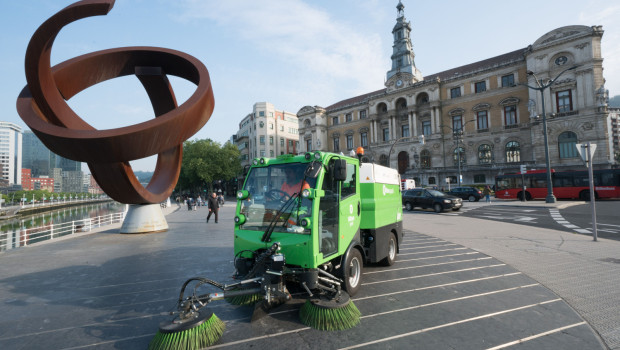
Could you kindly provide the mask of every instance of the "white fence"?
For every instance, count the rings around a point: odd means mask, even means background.
[[[45,241],[81,232],[87,232],[99,227],[122,222],[126,213],[124,212],[115,213],[58,224],[49,224],[37,227],[29,228],[20,228],[7,232],[0,232],[0,251],[4,251],[20,247],[23,247]]]

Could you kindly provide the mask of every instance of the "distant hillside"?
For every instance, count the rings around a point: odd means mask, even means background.
[[[134,173],[138,179],[140,183],[148,183],[151,179],[153,175],[153,172],[135,171]]]
[[[616,108],[620,108],[620,95],[617,95],[609,99],[609,103],[608,106],[611,107]]]

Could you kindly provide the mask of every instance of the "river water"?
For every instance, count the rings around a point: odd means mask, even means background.
[[[18,238],[26,232],[29,236],[28,244],[36,243],[50,238],[46,235],[39,237],[31,237],[38,227],[48,230],[50,226],[75,221],[121,212],[125,209],[125,205],[115,202],[101,203],[70,207],[28,216],[22,216],[0,222],[0,251],[3,251],[23,246],[23,240]]]

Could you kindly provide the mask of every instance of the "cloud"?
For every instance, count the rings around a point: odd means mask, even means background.
[[[236,1],[214,2],[207,2],[195,0],[189,0],[183,3],[184,10],[182,20],[196,20],[207,19],[216,23],[226,31],[232,31],[261,54],[271,57],[286,69],[290,66],[317,77],[323,77],[331,79],[352,79],[360,91],[373,91],[380,84],[389,60],[382,51],[381,38],[375,33],[364,34],[360,28],[364,24],[357,23],[353,24],[344,22],[325,11],[299,0],[244,2],[242,7]]]

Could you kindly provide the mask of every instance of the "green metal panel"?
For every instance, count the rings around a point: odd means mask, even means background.
[[[393,185],[378,183],[360,183],[362,211],[360,229],[374,229],[394,223],[398,221],[402,221],[402,202],[399,185]]]

